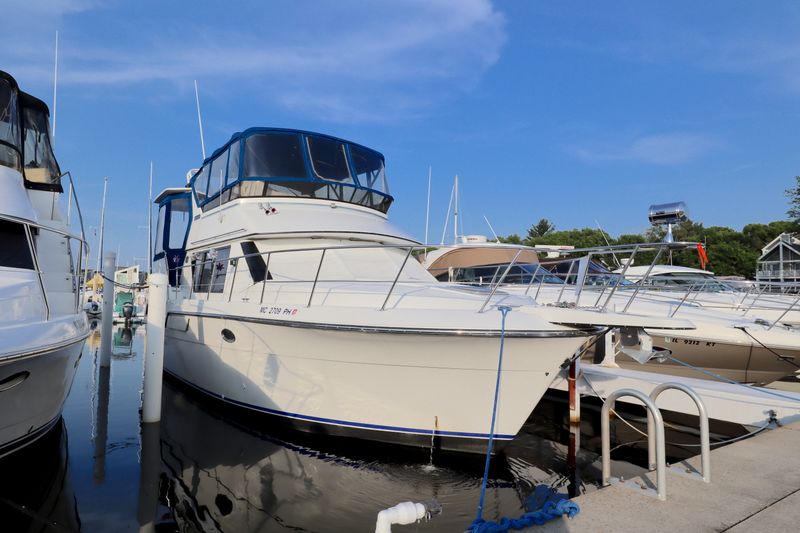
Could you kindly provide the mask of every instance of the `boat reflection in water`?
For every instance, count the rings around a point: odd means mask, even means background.
[[[161,504],[169,506],[177,530],[185,531],[371,531],[379,511],[403,501],[437,501],[443,505],[443,513],[430,522],[417,525],[415,531],[463,531],[474,517],[482,474],[482,457],[436,453],[432,466],[428,449],[415,454],[408,448],[370,443],[368,449],[358,449],[359,441],[315,438],[296,432],[285,433],[288,443],[271,430],[271,435],[254,431],[240,413],[214,403],[197,401],[197,396],[168,379],[164,384],[163,415],[161,425],[161,449],[162,471]],[[527,464],[525,468],[509,468],[500,458],[489,484],[484,517],[519,516],[528,489],[554,475]],[[169,526],[159,519],[160,527]]]
[[[79,531],[82,524],[78,515],[77,504],[70,482],[67,433],[63,421],[59,419],[54,428],[36,442],[10,456],[0,460],[0,515],[2,519],[0,530],[18,533],[27,532],[48,532]]]

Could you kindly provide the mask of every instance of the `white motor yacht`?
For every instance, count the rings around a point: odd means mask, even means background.
[[[495,438],[502,443],[512,440],[564,362],[611,324],[685,329],[693,326],[687,321],[535,306],[530,298],[497,293],[481,288],[440,285],[412,256],[424,248],[388,222],[386,214],[393,200],[388,191],[383,156],[372,149],[326,135],[288,129],[252,128],[236,135],[207,159],[190,180],[189,187],[164,190],[155,201],[160,205],[154,261],[155,269],[168,269],[171,287],[167,308],[165,371],[202,392],[240,407],[273,415],[302,430],[426,446],[435,441],[444,449],[483,450],[489,435],[501,337],[504,345]],[[499,307],[510,309],[504,322]]]
[[[538,259],[543,251],[519,245],[489,243],[484,238],[482,242],[442,247],[427,254],[424,265],[440,281],[477,285],[497,286],[508,293],[533,296],[539,303],[553,305],[569,305],[576,308],[593,308],[663,317],[672,316],[690,320],[696,329],[679,332],[648,328],[654,347],[672,351],[676,359],[736,381],[763,384],[793,375],[800,367],[800,332],[781,324],[775,325],[762,318],[696,302],[683,292],[655,291],[649,289],[665,282],[651,280],[652,273],[673,272],[673,268],[655,264],[628,268],[625,275],[635,268],[641,284],[625,281],[595,260],[602,255],[627,253],[623,247],[611,247],[589,251],[558,251],[583,255],[578,259]],[[615,364],[628,368],[690,377],[716,379],[711,375],[669,359],[649,362],[644,365],[628,357],[618,357]],[[640,248],[678,247],[681,243],[668,244],[642,244]]]
[[[712,271],[687,267],[667,265],[656,265],[648,275],[645,284],[649,294],[654,297],[662,296],[669,299],[680,298],[688,292],[690,301],[700,306],[734,313],[741,316],[761,318],[770,322],[777,322],[793,326],[800,326],[800,297],[797,293],[797,287],[790,284],[772,284],[763,282],[750,286],[745,290],[739,290],[732,286],[730,282],[717,278]],[[647,270],[647,266],[632,266],[626,270],[626,278],[634,282],[642,280]],[[794,293],[785,294],[779,293],[780,289],[789,289]]]
[[[89,328],[86,315],[79,305],[78,289],[81,257],[86,250],[82,228],[79,234],[73,234],[62,214],[59,203],[63,196],[62,177],[51,147],[48,125],[50,112],[44,103],[20,90],[15,80],[7,73],[0,71],[0,213],[0,408],[0,456],[36,440],[59,420],[63,404],[68,394]]]

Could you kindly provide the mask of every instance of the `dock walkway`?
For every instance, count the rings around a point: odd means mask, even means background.
[[[800,423],[793,423],[711,451],[712,483],[707,483],[667,471],[667,501],[661,501],[623,486],[615,485],[575,498],[581,510],[575,518],[555,520],[535,530],[551,532],[606,532],[610,533],[656,531],[683,532],[780,532],[800,530]],[[698,469],[700,457],[696,456],[687,462]],[[651,472],[648,476],[654,487],[655,475]]]

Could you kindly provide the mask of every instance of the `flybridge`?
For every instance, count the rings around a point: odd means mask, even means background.
[[[389,194],[383,154],[354,143],[326,135],[300,130],[270,128],[250,128],[243,132],[234,134],[228,142],[212,154],[192,177],[190,183],[196,203],[205,211],[238,198],[253,197],[288,197],[311,198],[357,204],[386,213],[394,199]]]
[[[25,186],[29,189],[64,192],[60,182],[61,174],[51,146],[49,127],[49,110],[44,102],[20,90],[14,78],[5,72],[0,71],[0,165],[13,169],[23,174]]]

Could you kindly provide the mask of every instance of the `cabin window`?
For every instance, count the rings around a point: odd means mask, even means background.
[[[0,165],[6,166],[16,170],[21,170],[19,117],[17,103],[17,90],[10,80],[4,78],[0,78]]]
[[[238,141],[230,146],[229,152],[227,174],[227,184],[231,184],[238,180],[239,176],[240,148],[240,142]]]
[[[299,136],[296,134],[280,133],[254,135],[248,138],[245,145],[244,164],[244,177],[260,177],[264,178],[273,177],[307,178],[307,172]]]
[[[194,291],[199,292],[222,293],[224,289],[225,279],[227,272],[228,262],[230,247],[228,246],[197,254],[194,272]]]
[[[361,186],[387,194],[389,193],[388,184],[386,178],[383,158],[378,154],[369,150],[354,145],[350,145],[350,150],[351,156],[358,182]]]
[[[165,219],[168,204],[164,204],[160,206],[158,214],[156,231],[155,236],[154,257],[158,256],[164,252],[163,243],[163,239]]]
[[[247,241],[241,243],[242,248],[246,261],[249,270],[254,283],[261,282],[267,280],[272,279],[271,275],[267,272],[266,264],[263,256],[259,254],[257,247],[253,241]]]
[[[228,162],[227,160],[228,150],[218,156],[210,165],[210,175],[207,192],[207,197],[212,198],[218,194],[225,184]]]
[[[189,199],[188,195],[174,199],[170,203],[168,248],[172,250],[183,249],[185,245],[186,233],[189,225],[190,217],[190,210]]]
[[[208,183],[208,165],[204,165],[196,176],[194,180],[194,187],[196,194],[198,204],[202,204],[207,197]]]
[[[0,267],[7,267],[33,270],[34,266],[28,239],[23,225],[19,223],[6,220],[0,219]]]
[[[323,180],[352,184],[354,183],[348,166],[345,145],[338,141],[322,137],[312,136],[308,136],[307,140],[313,169],[316,176]]]

